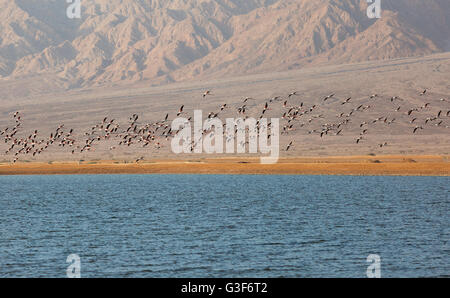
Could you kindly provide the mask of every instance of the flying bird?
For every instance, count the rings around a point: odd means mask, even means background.
[[[289,150],[293,144],[293,141],[291,141],[286,148],[285,152],[286,151],[290,151]]]
[[[203,97],[204,98],[205,98],[209,95],[212,95],[210,90],[208,90],[204,92]]]
[[[333,97],[334,97],[335,94],[333,94],[335,93],[331,94],[327,96],[322,100],[325,101]]]

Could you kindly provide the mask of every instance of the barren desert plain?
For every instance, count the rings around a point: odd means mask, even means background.
[[[35,143],[26,153],[11,147],[11,142],[0,141],[0,174],[153,173],[316,174],[385,175],[450,175],[448,159],[450,149],[449,120],[450,98],[450,52],[416,58],[408,58],[334,66],[308,67],[300,70],[259,74],[148,87],[139,82],[129,86],[114,86],[76,90],[58,93],[41,92],[37,95],[3,99],[0,117],[0,128],[2,132],[20,122],[20,127],[15,135],[16,139],[31,137]],[[223,120],[229,117],[280,118],[280,161],[274,165],[259,165],[260,154],[174,154],[171,149],[170,136],[170,123],[179,113],[182,105],[182,117],[191,118],[194,110],[202,110],[204,118],[213,113]],[[144,141],[141,135],[149,134],[146,129],[153,133],[151,142]],[[112,133],[104,128],[108,125],[119,128]],[[160,126],[160,131],[152,132],[150,127]],[[54,137],[50,146],[46,142],[58,134],[59,140]],[[210,96],[202,96],[206,90],[210,90]],[[238,110],[245,107],[245,114]],[[9,82],[1,81],[0,86]],[[19,122],[15,113],[21,117]]]

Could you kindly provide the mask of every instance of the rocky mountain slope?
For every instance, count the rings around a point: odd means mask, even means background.
[[[382,17],[378,19],[369,19],[366,14],[367,2],[363,0],[106,0],[82,1],[81,19],[70,19],[66,16],[67,2],[60,0],[0,0],[0,85],[4,87],[2,93],[25,95],[49,89],[66,89],[140,82],[151,85],[177,81],[296,69],[312,65],[337,64],[423,55],[450,50],[450,2],[446,0],[382,0]]]

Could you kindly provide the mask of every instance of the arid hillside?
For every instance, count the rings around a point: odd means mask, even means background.
[[[370,20],[365,13],[368,5],[365,0],[176,0],[106,0],[82,1],[80,19],[70,19],[66,16],[67,2],[58,0],[0,0],[0,99],[4,100],[28,97],[51,92],[72,89],[129,85],[151,86],[166,83],[299,69],[309,66],[349,63],[426,55],[449,50],[450,2],[446,0],[382,0],[382,18]]]

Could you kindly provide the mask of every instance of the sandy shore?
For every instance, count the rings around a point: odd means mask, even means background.
[[[450,176],[450,165],[448,156],[439,156],[424,155],[420,156],[375,156],[327,157],[304,157],[280,159],[277,164],[269,165],[260,164],[259,159],[253,158],[200,159],[196,160],[151,160],[138,163],[127,163],[119,161],[71,162],[33,163],[0,164],[0,175],[46,175],[69,174],[281,174],[304,175],[368,175],[429,176]]]

